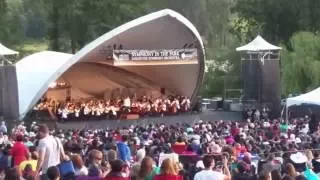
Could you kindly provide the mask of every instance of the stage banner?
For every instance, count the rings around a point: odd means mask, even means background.
[[[197,49],[169,49],[165,50],[114,50],[113,53],[113,57],[115,61],[158,61],[165,60],[169,61],[176,60],[195,60],[197,57]]]

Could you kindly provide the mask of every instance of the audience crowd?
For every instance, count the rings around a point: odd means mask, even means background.
[[[303,179],[318,180],[320,176],[320,128],[314,119],[307,116],[305,118],[293,119],[287,122],[280,121],[280,119],[258,119],[249,117],[246,121],[240,122],[218,121],[207,122],[199,121],[194,124],[180,124],[170,125],[160,124],[140,125],[114,129],[92,129],[72,130],[50,129],[45,125],[39,125],[34,123],[28,128],[22,123],[16,126],[9,132],[4,121],[0,127],[0,142],[1,146],[0,159],[0,179],[12,180],[19,179],[29,180],[34,179],[67,180],[71,179],[86,180],[102,179],[107,180],[187,180],[191,179],[198,180],[253,180],[257,179],[270,180],[284,180]]]
[[[61,120],[67,120],[92,119],[116,119],[120,118],[124,114],[137,114],[141,116],[154,116],[173,115],[182,112],[186,112],[190,111],[190,99],[186,97],[178,96],[169,96],[171,97],[164,96],[156,98],[143,96],[144,97],[138,98],[132,97],[118,98],[110,100],[90,100],[84,101],[68,100],[64,102],[58,102],[50,99],[44,98],[32,109],[36,112],[41,111],[49,111],[53,112]]]

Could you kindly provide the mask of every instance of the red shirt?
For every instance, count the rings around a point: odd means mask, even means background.
[[[13,146],[12,151],[11,149],[11,154],[13,158],[14,162],[15,167],[16,166],[20,165],[21,162],[27,160],[27,158],[26,158],[28,155],[28,150],[25,145],[21,142],[16,142]]]
[[[183,180],[183,177],[179,175],[158,175],[154,176],[153,180]]]
[[[232,127],[231,130],[231,134],[234,138],[235,136],[240,134],[240,129],[236,127]]]

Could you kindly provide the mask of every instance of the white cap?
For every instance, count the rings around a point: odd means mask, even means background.
[[[308,161],[307,157],[302,153],[301,152],[297,152],[297,153],[291,155],[290,158],[293,162],[298,164],[305,163]]]

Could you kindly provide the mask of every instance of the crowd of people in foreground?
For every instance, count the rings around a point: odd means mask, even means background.
[[[51,111],[55,113],[59,119],[64,120],[74,120],[94,118],[95,119],[104,118],[115,119],[119,118],[123,114],[137,114],[141,116],[155,116],[172,115],[176,114],[180,112],[186,112],[190,111],[190,100],[188,97],[176,96],[148,97],[144,96],[139,98],[133,97],[129,97],[117,98],[109,100],[68,100],[64,102],[61,102],[50,99],[44,98],[34,107],[33,111]]]
[[[35,179],[65,180],[69,179],[86,180],[94,179],[115,180],[187,180],[191,179],[198,180],[253,180],[257,179],[270,180],[290,180],[297,179],[319,180],[320,170],[320,129],[314,118],[306,117],[305,118],[293,119],[288,122],[282,122],[278,119],[269,120],[265,119],[258,121],[251,119],[241,122],[216,121],[208,122],[199,121],[194,124],[179,124],[171,125],[159,124],[141,125],[115,129],[100,129],[64,130],[50,129],[45,125],[38,125],[34,123],[27,129],[22,123],[12,129],[12,133],[8,133],[4,122],[0,127],[0,142],[1,146],[0,161],[0,169],[1,179],[13,180],[18,179],[30,180]]]

